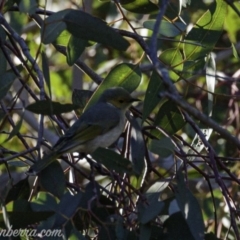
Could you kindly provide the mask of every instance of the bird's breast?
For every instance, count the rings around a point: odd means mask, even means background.
[[[104,147],[102,148],[108,147],[114,143],[119,137],[123,131],[125,126],[125,115],[123,115],[123,116],[120,120],[118,125],[115,127],[111,129],[107,132],[98,136],[94,139],[86,143],[85,142],[84,148],[85,152],[91,153],[95,151],[98,147]]]

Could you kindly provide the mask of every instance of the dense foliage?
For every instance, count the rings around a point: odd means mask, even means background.
[[[238,53],[240,48],[239,36],[240,24],[240,1],[212,0],[208,1],[174,0],[99,0],[75,1],[8,0],[0,2],[0,155],[0,205],[0,239],[4,230],[9,231],[3,239],[8,239],[14,230],[25,229],[20,239],[35,238],[28,230],[37,230],[40,239],[42,230],[61,230],[62,236],[53,239],[184,239],[240,239],[239,153],[240,145],[239,137],[240,127],[238,79],[240,74]],[[128,121],[124,132],[116,143],[107,149],[100,148],[91,155],[86,156],[76,153],[70,153],[49,166],[36,176],[29,176],[25,174],[35,161],[40,161],[43,155],[81,114],[88,105],[94,103],[104,90],[114,86],[122,86],[142,101],[131,107],[127,115]]]

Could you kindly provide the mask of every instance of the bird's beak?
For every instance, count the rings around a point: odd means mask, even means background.
[[[140,101],[142,100],[135,98],[133,98],[129,101],[132,102]]]

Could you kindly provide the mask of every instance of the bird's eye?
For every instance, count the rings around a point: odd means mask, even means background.
[[[125,100],[119,99],[119,103],[123,103],[124,101]]]

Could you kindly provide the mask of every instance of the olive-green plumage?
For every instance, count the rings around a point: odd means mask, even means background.
[[[86,110],[81,116],[66,132],[57,142],[53,147],[51,152],[43,157],[41,160],[32,165],[28,172],[29,175],[36,174],[45,168],[56,159],[60,156],[65,153],[79,152],[88,154],[94,152],[99,147],[107,147],[114,143],[123,131],[125,124],[125,115],[126,111],[133,101],[138,101],[138,99],[132,98],[130,94],[125,89],[118,87],[105,90],[97,102]]]

